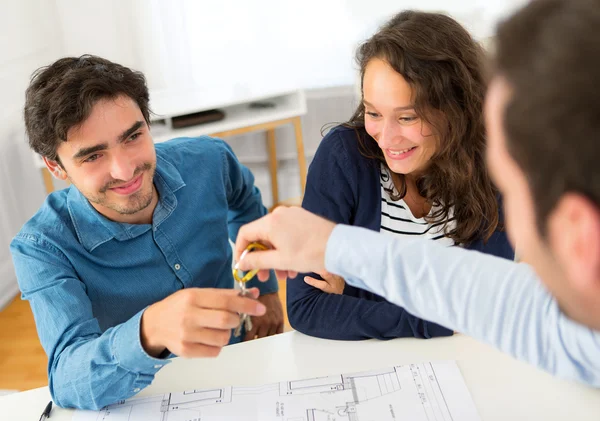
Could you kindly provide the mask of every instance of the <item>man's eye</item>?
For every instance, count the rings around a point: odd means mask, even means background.
[[[138,132],[130,136],[129,141],[135,141],[141,134],[142,133]]]
[[[92,162],[98,159],[101,156],[98,154],[94,154],[84,160],[84,162]]]

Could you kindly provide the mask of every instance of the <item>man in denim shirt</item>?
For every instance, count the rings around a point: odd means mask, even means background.
[[[149,128],[149,95],[143,74],[98,57],[85,56],[78,58],[64,58],[36,72],[26,93],[25,120],[31,148],[42,156],[53,176],[73,183],[70,188],[52,193],[38,212],[26,223],[10,245],[22,296],[31,303],[40,340],[48,356],[49,387],[54,400],[59,406],[96,409],[133,395],[151,383],[157,371],[166,364],[171,353],[188,357],[215,357],[227,343],[240,341],[230,334],[239,321],[238,312],[251,314],[255,328],[244,335],[246,340],[282,332],[283,318],[275,277],[251,290],[253,299],[240,297],[233,287],[230,240],[235,241],[240,226],[267,213],[252,176],[223,141],[209,138],[181,138],[154,145]]]

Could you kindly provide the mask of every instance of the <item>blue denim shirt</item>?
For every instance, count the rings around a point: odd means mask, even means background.
[[[185,287],[232,288],[234,284],[231,271],[232,253],[229,240],[235,241],[240,226],[267,213],[249,170],[240,164],[227,144],[217,139],[201,137],[176,139],[156,145],[157,161],[154,183],[159,194],[159,201],[154,211],[152,224],[130,224],[113,222],[99,214],[74,186],[51,194],[40,209],[24,226],[11,243],[11,250],[22,297],[30,302],[40,339],[49,359],[48,366],[49,386],[54,402],[60,406],[95,409],[131,396],[150,384],[157,372],[168,360],[153,358],[144,351],[140,342],[140,319],[145,308]],[[278,284],[273,274],[267,283],[255,282],[262,294],[277,292]]]

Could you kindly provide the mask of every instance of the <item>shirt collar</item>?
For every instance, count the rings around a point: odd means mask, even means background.
[[[136,237],[148,231],[151,227],[156,228],[169,217],[177,205],[177,198],[174,193],[186,185],[176,167],[161,156],[157,150],[157,164],[153,181],[159,195],[159,200],[154,211],[152,224],[129,224],[112,221],[100,214],[75,186],[71,185],[67,197],[67,207],[80,242],[87,251],[91,252],[97,247],[110,240],[125,241]]]

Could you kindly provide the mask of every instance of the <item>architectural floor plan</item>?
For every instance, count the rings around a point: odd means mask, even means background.
[[[73,421],[218,421],[229,420],[252,421],[363,421],[407,420],[416,421],[478,421],[478,415],[456,363],[451,361],[403,365],[384,369],[351,374],[343,374],[246,387],[231,387],[191,390],[147,397],[129,399],[109,406],[100,411],[76,411]]]

